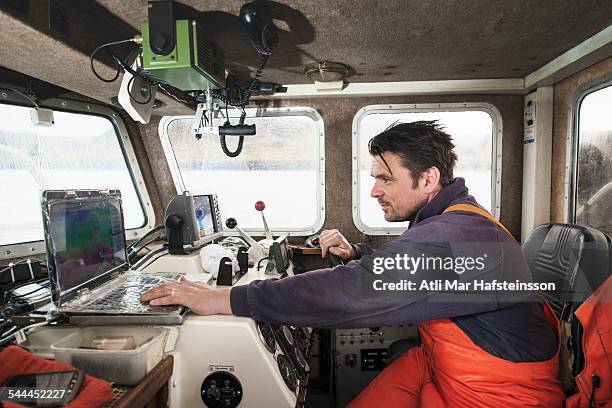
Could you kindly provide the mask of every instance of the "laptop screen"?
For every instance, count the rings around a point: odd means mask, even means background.
[[[45,216],[45,225],[50,274],[56,278],[55,286],[61,294],[86,286],[89,282],[94,286],[102,284],[95,281],[127,262],[120,193],[112,194],[87,194],[79,190],[68,192],[45,192],[46,207]]]

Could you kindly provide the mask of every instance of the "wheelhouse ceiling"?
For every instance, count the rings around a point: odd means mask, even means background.
[[[377,82],[467,79],[522,78],[612,24],[612,2],[589,0],[574,2],[543,0],[535,2],[531,0],[496,1],[484,0],[389,0],[385,2],[339,0],[335,2],[288,0],[282,2],[266,1],[279,31],[280,43],[268,62],[262,80],[282,84],[308,83],[303,74],[303,66],[311,62],[327,60],[346,63],[353,71],[347,82]],[[106,42],[129,38],[139,33],[139,25],[147,20],[147,0],[3,0],[0,4],[1,42],[0,65],[106,102],[118,91],[118,83],[109,85],[95,79],[90,70],[88,56],[95,47]],[[238,14],[243,1],[231,0],[177,0],[177,17],[198,19],[214,41],[224,50],[227,67],[245,83],[259,61],[257,54],[240,25]],[[124,56],[130,51],[129,46],[119,50]],[[114,73],[109,66],[105,73]]]

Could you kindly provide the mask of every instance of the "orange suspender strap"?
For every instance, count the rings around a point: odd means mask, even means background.
[[[514,239],[513,235],[509,232],[503,224],[486,211],[476,206],[469,204],[455,204],[445,209],[444,212],[445,213],[452,211],[461,211],[473,213],[480,215],[494,222],[505,231],[508,235]]]

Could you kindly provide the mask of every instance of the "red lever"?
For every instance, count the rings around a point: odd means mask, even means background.
[[[260,200],[255,203],[255,208],[256,210],[261,212],[262,211],[265,209],[265,204],[264,202]]]

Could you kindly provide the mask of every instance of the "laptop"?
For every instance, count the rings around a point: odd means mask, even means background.
[[[147,273],[131,270],[128,263],[120,190],[48,190],[43,192],[42,203],[45,240],[52,299],[58,312],[69,316],[71,323],[103,325],[112,324],[180,324],[187,311],[183,306],[151,306],[140,302],[140,294],[161,283],[177,281],[182,274],[176,273]]]

